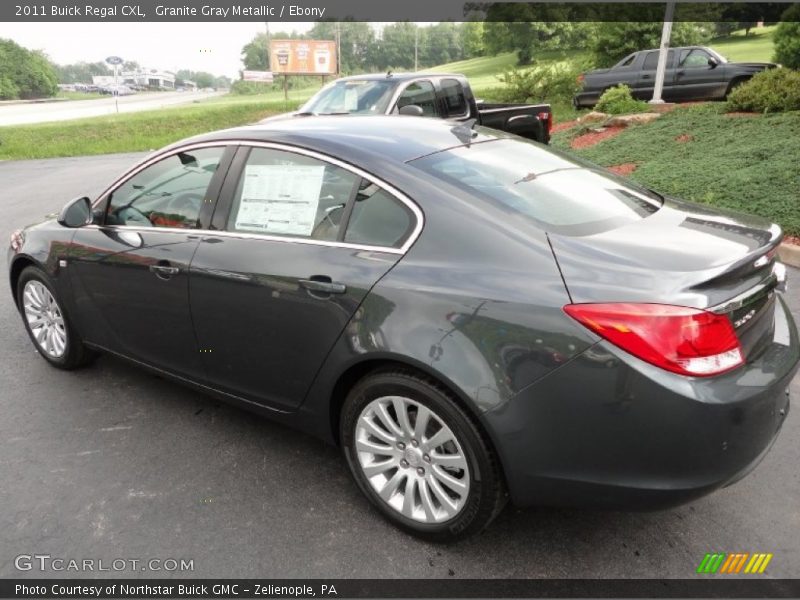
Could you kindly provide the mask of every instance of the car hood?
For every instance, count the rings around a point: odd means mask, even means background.
[[[763,70],[771,68],[774,68],[778,66],[776,63],[758,62],[728,62],[725,66],[731,67],[735,67],[740,69]]]
[[[782,237],[780,228],[763,219],[731,212],[718,211],[668,198],[660,210],[646,218],[602,233],[580,237],[548,234],[552,248],[573,302],[657,302],[704,308],[717,305],[751,288],[770,276],[775,258],[761,259],[779,244]]]

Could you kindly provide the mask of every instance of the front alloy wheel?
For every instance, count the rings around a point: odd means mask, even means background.
[[[386,370],[368,375],[353,387],[343,405],[340,423],[340,436],[346,460],[354,478],[361,489],[387,519],[408,532],[431,541],[449,541],[478,532],[485,528],[504,506],[506,499],[501,470],[493,449],[475,421],[443,387],[426,376],[403,370]]]
[[[72,325],[63,305],[59,300],[49,277],[43,270],[36,266],[28,266],[22,272],[17,283],[17,303],[27,331],[38,352],[52,365],[64,369],[72,369],[87,363],[94,357],[94,353],[87,349]]]

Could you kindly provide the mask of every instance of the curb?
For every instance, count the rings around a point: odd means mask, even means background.
[[[791,244],[784,242],[778,247],[778,254],[783,263],[793,267],[800,268],[800,245]]]

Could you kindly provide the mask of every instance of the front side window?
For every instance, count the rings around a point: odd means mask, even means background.
[[[685,55],[680,66],[687,68],[709,67],[708,61],[710,57],[706,52],[698,49],[693,49]]]
[[[225,151],[225,147],[214,147],[179,152],[154,163],[128,179],[110,194],[105,221],[107,225],[150,226],[158,227],[196,228],[207,189]]]
[[[337,240],[345,209],[351,197],[355,196],[360,177],[339,167],[311,157],[280,150],[261,148],[252,148],[238,183],[228,221],[228,230],[331,241]]]
[[[416,105],[423,109],[423,116],[429,116],[433,117],[437,116],[434,85],[429,81],[420,81],[409,84],[400,95],[397,101],[397,110],[408,105]]]
[[[442,79],[441,86],[448,118],[464,116],[467,114],[467,104],[462,85],[456,79]]]

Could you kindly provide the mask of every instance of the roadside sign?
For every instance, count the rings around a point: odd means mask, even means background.
[[[296,40],[270,40],[270,67],[273,73],[289,75],[331,75],[337,73],[336,43],[332,41],[308,40],[294,39]]]
[[[273,73],[270,71],[261,71],[245,70],[242,72],[244,81],[248,81],[268,83],[273,83]]]
[[[123,63],[123,59],[117,56],[110,56],[105,59],[105,62],[111,65],[119,65]]]

